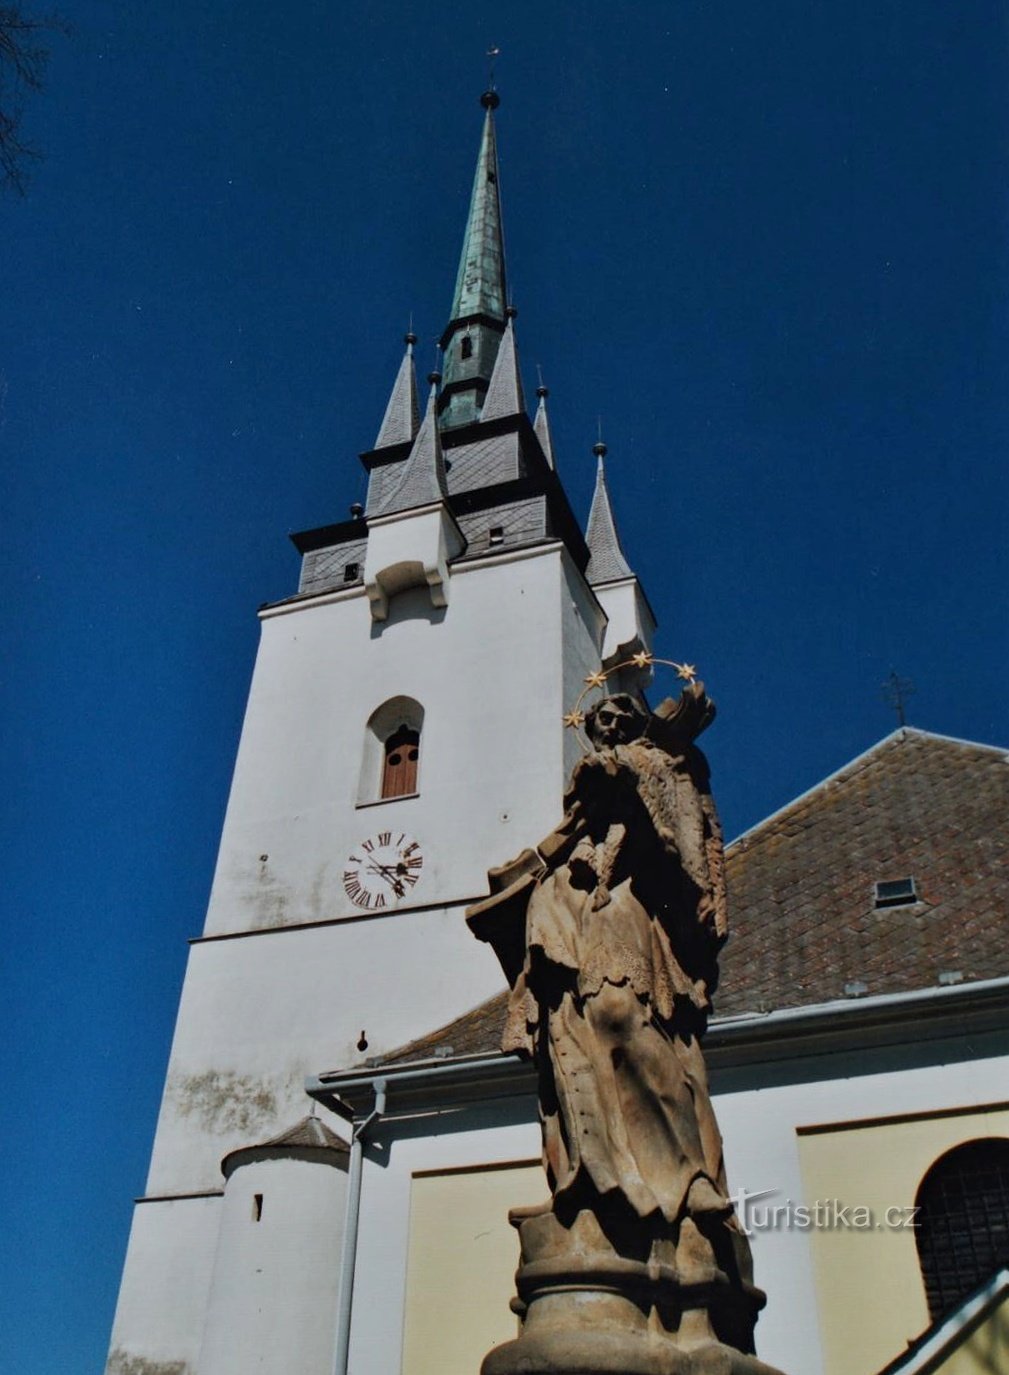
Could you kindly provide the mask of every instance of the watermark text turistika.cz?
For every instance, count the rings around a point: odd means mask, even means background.
[[[868,1206],[848,1204],[838,1199],[821,1199],[807,1204],[780,1197],[778,1190],[770,1189],[755,1191],[740,1189],[731,1197],[741,1229],[748,1236],[760,1231],[817,1230],[896,1231],[915,1228],[919,1209],[915,1206],[893,1205],[880,1211]]]

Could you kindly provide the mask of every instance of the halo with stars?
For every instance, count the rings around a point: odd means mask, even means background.
[[[646,651],[641,651],[616,665],[607,672],[601,668],[588,675],[572,709],[563,716],[563,723],[566,728],[575,730],[582,748],[587,752],[593,748],[582,732],[586,714],[582,709],[586,696],[593,691],[604,691],[609,679],[620,671],[633,668],[646,669],[658,665],[668,666],[675,670],[678,678],[691,686],[696,682],[696,665],[656,657]]]

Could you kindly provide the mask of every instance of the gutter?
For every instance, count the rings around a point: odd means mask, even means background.
[[[1009,976],[959,985],[832,1001],[805,1007],[713,1019],[703,1044],[708,1067],[714,1074],[804,1060],[817,1056],[913,1044],[992,1031],[1004,1033],[1009,1025]],[[501,1100],[536,1099],[536,1078],[530,1062],[496,1051],[329,1072],[305,1080],[307,1094],[352,1124],[363,1117],[380,1083],[385,1086],[384,1120],[403,1121],[440,1111],[466,1108]]]
[[[309,1096],[348,1121],[354,1122],[379,1083],[384,1085],[386,1096],[383,1118],[388,1122],[410,1120],[438,1109],[468,1106],[527,1095],[535,1101],[537,1079],[530,1063],[497,1051],[487,1053],[332,1073],[306,1078],[305,1089]]]
[[[351,1142],[347,1202],[342,1253],[333,1375],[347,1375],[358,1234],[363,1167],[363,1146],[366,1133],[384,1114],[386,1099],[386,1087],[384,1079],[373,1080],[374,1106],[369,1115],[354,1124]]]

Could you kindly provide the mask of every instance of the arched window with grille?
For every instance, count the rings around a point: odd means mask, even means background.
[[[917,1193],[916,1241],[930,1315],[934,1322],[959,1305],[969,1294],[1009,1262],[1009,1138],[983,1138],[957,1146],[938,1159],[923,1177]]]
[[[370,716],[366,727],[358,799],[358,805],[368,805],[377,802],[416,795],[419,791],[424,710],[420,703],[406,696],[396,696],[381,704]]]

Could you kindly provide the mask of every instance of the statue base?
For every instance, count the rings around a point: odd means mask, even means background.
[[[752,1354],[752,1329],[765,1297],[734,1264],[737,1258],[748,1264],[746,1241],[722,1215],[709,1227],[687,1218],[675,1227],[660,1224],[643,1237],[640,1219],[635,1235],[614,1237],[614,1227],[605,1228],[593,1210],[584,1209],[566,1226],[551,1212],[516,1209],[509,1216],[520,1235],[522,1258],[516,1279],[518,1293],[511,1306],[523,1323],[519,1337],[492,1350],[482,1362],[481,1375],[780,1375]]]

